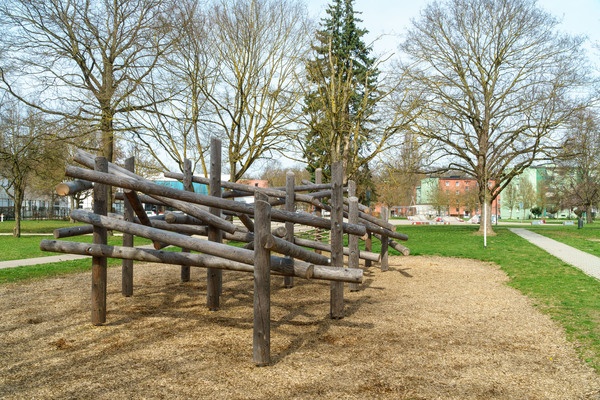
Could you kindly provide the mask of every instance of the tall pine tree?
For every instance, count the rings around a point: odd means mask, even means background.
[[[370,56],[372,48],[366,45],[363,38],[368,31],[357,26],[362,21],[357,17],[353,7],[354,0],[333,0],[326,10],[328,17],[323,19],[312,46],[313,57],[306,62],[306,71],[311,87],[305,98],[305,112],[308,116],[309,122],[304,145],[304,155],[311,173],[317,168],[323,168],[325,177],[329,177],[331,163],[343,161],[346,179],[353,179],[358,183],[359,195],[364,198],[367,192],[374,192],[368,161],[370,157],[368,143],[374,116],[375,104],[379,95],[377,88],[377,80],[379,72],[376,67],[376,59]]]

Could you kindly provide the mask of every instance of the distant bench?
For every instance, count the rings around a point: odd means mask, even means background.
[[[574,221],[570,220],[566,221],[562,221],[564,222],[561,224],[566,225],[574,225]]]

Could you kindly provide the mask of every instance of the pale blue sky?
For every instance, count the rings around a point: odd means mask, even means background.
[[[370,31],[369,40],[382,36],[375,44],[375,51],[379,54],[388,54],[396,51],[396,45],[401,39],[403,33],[410,24],[410,20],[419,17],[420,10],[424,8],[431,0],[355,0],[355,10],[362,12],[361,17],[363,21],[362,26]],[[562,30],[569,33],[587,35],[592,42],[600,42],[600,0],[538,0],[538,5],[563,21]],[[325,17],[325,9],[330,0],[306,0],[311,15],[317,19]],[[598,63],[600,59],[600,51],[592,50],[590,57]]]

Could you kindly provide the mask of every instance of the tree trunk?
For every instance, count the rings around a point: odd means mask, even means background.
[[[482,235],[485,233],[489,236],[495,236],[496,234],[493,229],[493,226],[491,222],[492,208],[492,201],[489,199],[481,209],[480,227],[478,232]]]
[[[24,188],[19,185],[15,185],[14,188],[14,198],[13,196],[14,205],[15,225],[13,229],[13,236],[17,238],[21,237],[21,231],[22,209],[22,205],[24,197]]]
[[[592,206],[591,205],[587,205],[586,208],[586,223],[593,223],[592,208]]]

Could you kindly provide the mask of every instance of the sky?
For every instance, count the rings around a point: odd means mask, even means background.
[[[390,54],[396,51],[397,44],[402,40],[402,35],[410,25],[412,19],[418,19],[420,12],[431,0],[355,0],[354,9],[362,13],[360,17],[363,21],[361,27],[369,30],[368,41],[372,41],[379,38],[374,44],[375,53],[380,56]],[[591,42],[600,43],[600,0],[538,0],[537,5],[562,21],[561,28],[564,32],[572,34],[582,34],[588,36]],[[326,16],[325,9],[330,0],[306,0],[310,13],[317,21]],[[600,65],[600,51],[594,50],[589,46],[591,52],[590,57]]]

